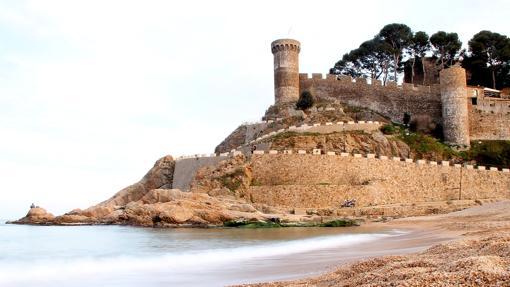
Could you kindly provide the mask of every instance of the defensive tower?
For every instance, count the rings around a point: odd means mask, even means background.
[[[440,71],[440,83],[442,110],[443,126],[443,130],[445,141],[450,144],[464,147],[468,147],[470,144],[469,127],[469,120],[467,94],[466,73],[464,69],[458,65]]]
[[[271,49],[274,56],[274,78],[275,100],[275,104],[293,102],[297,101],[299,97],[299,62],[300,42],[292,39],[281,39],[271,42]]]

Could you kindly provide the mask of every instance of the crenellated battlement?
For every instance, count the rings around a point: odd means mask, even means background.
[[[396,89],[400,89],[406,91],[413,91],[425,94],[439,94],[440,92],[439,84],[434,85],[430,86],[419,85],[415,85],[408,83],[404,83],[400,85],[393,81],[388,81],[386,85],[383,86],[381,80],[373,79],[369,80],[365,78],[353,78],[349,76],[345,75],[324,74],[320,73],[299,73],[299,81],[312,81],[317,84],[316,80],[317,81],[325,81],[325,83],[343,85],[347,85],[352,84],[352,88],[363,86],[369,86],[374,88],[374,89],[378,88],[392,90]]]
[[[291,39],[280,39],[271,43],[271,49],[273,54],[280,51],[288,50],[295,51],[299,53],[300,49],[300,45],[299,41]]]
[[[434,120],[439,123],[441,120],[441,98],[439,85],[429,86],[416,86],[409,84],[398,85],[396,82],[389,82],[384,86],[380,80],[360,78],[354,78],[344,75],[337,75],[314,73],[310,74],[304,73],[299,73],[299,80],[300,92],[307,90],[311,92],[317,98],[329,99],[333,98],[349,105],[371,109],[384,115],[396,122],[402,122],[405,113],[416,115],[427,114]]]
[[[243,153],[237,149],[227,153],[206,155],[198,155],[177,157],[172,188],[178,188],[184,191],[189,190],[190,184],[200,168],[216,165],[223,160],[244,154],[252,157],[252,162],[257,163],[262,157],[269,162],[278,161],[285,163],[290,163],[298,160],[303,162],[297,166],[303,167],[312,164],[318,164],[322,167],[332,160],[337,163],[330,166],[334,169],[326,174],[335,174],[341,171],[358,169],[361,165],[365,168],[358,175],[373,172],[377,173],[382,171],[392,178],[397,178],[414,172],[414,177],[397,180],[391,180],[398,186],[410,178],[413,181],[428,183],[433,174],[437,174],[441,178],[443,173],[454,173],[461,175],[460,170],[469,175],[468,178],[473,178],[472,182],[492,192],[495,187],[493,183],[497,181],[509,182],[510,176],[510,168],[499,169],[495,167],[477,166],[467,164],[463,165],[446,161],[437,162],[418,159],[395,157],[369,153],[365,154],[328,151],[320,149],[306,150],[273,150],[258,150]],[[274,168],[270,172],[295,172],[296,170],[286,171],[280,168]],[[481,180],[488,180],[487,184],[477,184]],[[320,178],[320,176],[314,176],[311,178]],[[303,175],[297,178],[303,179]],[[434,185],[436,189],[439,185]]]
[[[249,197],[258,202],[273,206],[312,207],[320,208],[327,207],[343,202],[348,199],[356,199],[356,206],[366,206],[386,204],[432,202],[470,199],[507,198],[510,181],[510,170],[483,167],[463,166],[451,163],[386,157],[373,154],[326,153],[318,151],[314,152],[299,151],[295,153],[282,153],[274,151],[267,153],[254,155],[251,160],[252,179],[258,184],[249,188]]]
[[[484,87],[467,87],[465,70],[457,65],[448,68],[441,71],[441,84],[428,86],[405,83],[401,85],[391,81],[383,85],[380,80],[361,78],[353,78],[349,76],[317,73],[299,73],[298,58],[300,47],[299,41],[289,39],[283,39],[272,42],[272,50],[275,57],[275,104],[296,102],[303,91],[308,91],[317,99],[331,100],[333,99],[350,106],[364,108],[374,111],[398,123],[402,123],[405,115],[409,114],[413,118],[429,119],[432,123],[443,127],[444,137],[449,144],[460,147],[468,147],[471,139],[489,139],[510,140],[510,100],[484,96]],[[490,90],[492,94],[498,94],[498,91]]]

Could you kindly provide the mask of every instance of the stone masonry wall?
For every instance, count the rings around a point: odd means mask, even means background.
[[[441,123],[441,102],[440,89],[438,85],[428,86],[415,86],[405,83],[401,86],[397,86],[396,82],[390,82],[385,86],[381,86],[381,81],[375,80],[370,84],[363,78],[357,78],[354,83],[352,78],[348,76],[325,75],[325,77],[321,74],[312,74],[311,78],[306,74],[299,74],[300,86],[300,92],[307,90],[311,92],[315,97],[329,99],[334,98],[343,103],[353,106],[368,108],[388,117],[393,121],[398,122],[402,122],[405,111],[409,113],[413,116],[418,115],[428,115],[438,123]]]
[[[199,168],[206,166],[213,166],[220,162],[228,157],[228,153],[223,155],[216,155],[185,158],[178,158],[175,163],[175,166],[173,178],[172,188],[176,189],[180,189],[182,191],[188,191],[191,183],[197,172]]]
[[[471,166],[463,167],[459,165],[452,166],[446,162],[440,163],[420,161],[380,158],[366,158],[359,155],[352,156],[348,155],[282,154],[257,154],[252,157],[253,182],[248,191],[250,198],[255,202],[278,206],[313,208],[338,207],[345,199],[355,199],[359,207],[374,205],[398,203],[411,203],[465,199],[491,199],[510,198],[510,173],[508,169],[502,171],[481,169],[475,169]]]
[[[496,113],[506,115],[510,114],[510,101],[507,99],[496,98],[486,97],[481,97],[483,98],[479,98],[477,105],[473,107],[478,110],[490,113]]]
[[[471,140],[510,140],[510,115],[504,113],[500,113],[488,112],[480,110],[476,108],[470,108],[469,119],[470,134]]]

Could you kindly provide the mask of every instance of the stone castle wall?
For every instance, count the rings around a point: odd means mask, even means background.
[[[466,199],[493,199],[510,198],[510,173],[508,169],[501,171],[493,168],[488,170],[484,167],[474,168],[470,166],[451,165],[447,162],[440,163],[399,159],[376,158],[372,155],[367,157],[356,155],[274,154],[257,154],[252,157],[253,185],[248,190],[250,198],[255,202],[276,206],[282,206],[306,208],[319,208],[338,207],[345,199],[355,199],[359,207],[374,205],[398,203],[412,203]]]
[[[472,140],[510,140],[510,116],[506,113],[501,113],[489,112],[472,107],[469,114],[469,118],[470,136]]]
[[[510,123],[510,101],[506,99],[494,99],[483,95],[484,89],[479,87],[467,87],[465,70],[459,66],[455,66],[442,70],[439,74],[441,83],[429,86],[417,86],[407,83],[399,86],[394,82],[390,82],[383,86],[379,80],[373,80],[369,84],[365,78],[352,79],[348,76],[314,74],[310,77],[306,74],[299,74],[298,57],[300,46],[299,42],[291,39],[281,39],[272,43],[272,51],[274,55],[275,89],[275,103],[295,101],[304,90],[309,91],[316,97],[322,99],[335,99],[348,105],[366,108],[379,113],[395,122],[402,123],[405,113],[415,116],[429,116],[436,124],[442,124],[446,142],[456,145],[469,146],[472,132],[473,139],[499,139],[510,140],[505,123]],[[473,92],[477,92],[475,96],[479,102],[474,109],[499,115],[494,116],[486,115],[481,119],[476,113],[472,118],[473,113],[468,109],[468,99],[473,98]],[[495,120],[495,125],[489,125],[489,120]],[[437,81],[437,73],[433,72],[434,76]]]
[[[510,140],[510,101],[505,98],[500,98],[490,97],[485,95],[483,87],[468,87],[468,99],[469,121],[469,132],[472,140]]]
[[[333,98],[352,106],[356,106],[370,109],[390,118],[394,122],[402,122],[405,112],[409,113],[413,116],[420,115],[428,115],[438,123],[442,123],[441,110],[441,98],[439,85],[427,86],[415,86],[405,83],[400,87],[394,82],[390,82],[384,87],[379,80],[373,80],[371,84],[367,83],[367,79],[361,78],[353,79],[348,76],[344,76],[313,74],[311,78],[306,74],[299,74],[300,92],[308,90],[315,96],[319,98],[329,99]]]
[[[506,115],[510,114],[510,102],[508,99],[504,99],[487,97],[482,97],[484,98],[478,99],[477,104],[473,106],[476,110],[482,111],[484,112],[491,113],[506,114]]]
[[[217,164],[222,160],[228,158],[229,153],[219,155],[213,154],[208,156],[206,155],[196,156],[184,158],[180,158],[176,159],[174,172],[173,179],[172,188],[176,189],[180,189],[182,191],[189,191],[190,185],[198,170],[199,169],[206,166],[213,166]]]

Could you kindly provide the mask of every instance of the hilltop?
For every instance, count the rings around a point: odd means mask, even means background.
[[[353,224],[366,220],[385,220],[401,217],[445,213],[485,203],[509,198],[510,172],[507,158],[494,155],[497,150],[510,154],[509,112],[510,100],[503,92],[467,86],[465,69],[454,65],[439,72],[439,84],[425,86],[388,82],[382,85],[381,81],[345,76],[299,73],[298,55],[302,46],[297,40],[281,39],[270,44],[274,57],[275,103],[269,107],[260,122],[242,124],[215,148],[215,154],[160,158],[140,181],[120,191],[108,200],[84,210],[77,209],[56,217],[39,208],[30,211],[27,216],[12,223],[29,224],[115,224],[162,227],[189,226],[312,226],[334,222]]]

